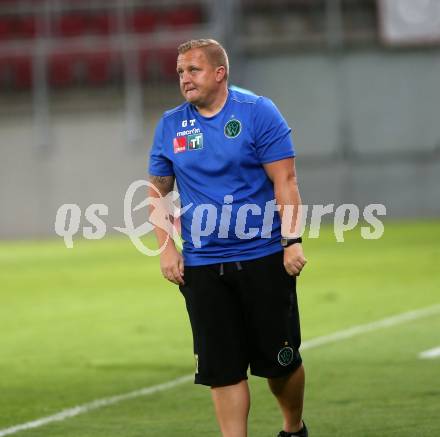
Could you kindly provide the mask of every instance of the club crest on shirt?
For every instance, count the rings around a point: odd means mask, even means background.
[[[241,130],[241,123],[239,120],[235,119],[231,119],[225,124],[224,129],[224,133],[227,138],[235,138],[240,134]]]

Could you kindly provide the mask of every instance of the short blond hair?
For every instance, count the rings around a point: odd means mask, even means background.
[[[222,66],[225,68],[225,78],[227,81],[229,74],[229,62],[227,53],[223,46],[217,41],[213,39],[197,39],[193,40],[190,40],[179,45],[177,50],[179,54],[183,54],[189,51],[189,50],[198,48],[203,50],[207,57],[209,62],[213,65],[217,67]]]

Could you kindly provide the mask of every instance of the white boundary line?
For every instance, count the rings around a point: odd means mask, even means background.
[[[63,421],[68,418],[89,412],[97,409],[124,401],[153,394],[162,391],[170,389],[186,382],[194,378],[194,374],[183,376],[165,383],[141,389],[124,394],[100,399],[78,406],[69,409],[63,410],[56,414],[48,416],[29,422],[7,428],[0,431],[0,435],[1,437],[13,434],[17,432],[40,427],[53,422]]]
[[[417,310],[402,313],[383,319],[369,323],[352,327],[344,330],[338,331],[332,334],[319,337],[306,341],[302,342],[301,350],[313,348],[328,344],[342,340],[351,338],[358,335],[377,330],[394,326],[400,324],[440,313],[440,305],[432,305],[434,306],[427,307]]]
[[[432,359],[439,358],[440,356],[440,347],[436,347],[419,353],[418,357],[421,359]]]
[[[148,396],[158,392],[168,390],[187,382],[193,379],[193,374],[191,374],[160,384],[119,395],[100,399],[78,406],[68,409],[63,410],[56,414],[0,430],[0,437],[2,437],[26,430],[40,427],[50,423],[57,422],[104,407],[128,400],[144,396]],[[440,313],[440,305],[432,306],[413,311],[403,313],[370,323],[356,326],[327,335],[302,342],[301,350],[310,349],[351,338],[362,334],[393,326],[414,320],[434,315]]]

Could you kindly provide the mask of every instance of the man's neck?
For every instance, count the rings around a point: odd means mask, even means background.
[[[225,87],[221,89],[212,102],[206,105],[202,106],[195,106],[200,114],[205,117],[211,117],[217,114],[224,106],[228,97],[228,89],[226,85]]]

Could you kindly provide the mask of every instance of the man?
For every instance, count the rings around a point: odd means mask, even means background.
[[[187,210],[182,216],[183,257],[177,250],[172,239],[167,239],[166,227],[155,227],[160,247],[164,246],[160,261],[163,277],[178,285],[185,298],[193,333],[196,368],[195,383],[210,386],[217,418],[223,437],[246,437],[250,401],[247,376],[248,366],[253,375],[265,377],[280,406],[284,421],[280,436],[307,436],[307,429],[302,420],[304,370],[298,349],[300,345],[300,329],[295,284],[295,278],[306,264],[299,236],[298,210],[301,202],[296,180],[293,147],[288,126],[270,99],[229,89],[227,84],[229,69],[227,54],[218,41],[201,39],[188,41],[178,47],[177,70],[181,90],[185,103],[165,113],[158,124],[150,158],[150,179],[163,197],[171,192],[176,181],[182,205]],[[157,190],[151,189],[148,195],[158,197]],[[280,210],[278,215],[275,205],[275,199]]]

